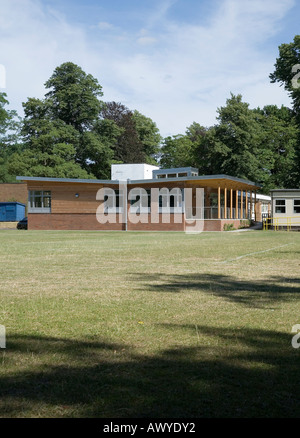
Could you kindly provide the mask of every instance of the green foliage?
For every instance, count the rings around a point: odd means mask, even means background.
[[[300,70],[300,35],[296,35],[292,43],[279,45],[279,56],[276,61],[274,72],[269,75],[272,83],[278,82],[288,91],[293,103],[293,111],[297,126],[298,136],[295,152],[296,170],[292,179],[295,186],[299,186],[300,182],[300,167],[299,169],[300,161],[300,83],[297,72]]]
[[[0,93],[0,182],[15,182],[15,174],[10,172],[8,165],[8,161],[10,156],[16,151],[20,151],[22,147],[19,142],[20,142],[20,137],[19,133],[20,129],[20,120],[16,112],[12,110],[7,110],[6,107],[9,103],[6,97],[7,97],[5,93]]]
[[[43,101],[36,99],[30,99],[23,105],[25,114],[22,130],[24,142],[24,151],[13,153],[8,161],[8,167],[11,173],[17,175],[21,175],[43,177],[59,177],[88,178],[89,174],[76,163],[76,152],[80,139],[78,131],[71,125],[66,124],[63,120],[51,118],[51,108],[48,101]]]
[[[68,62],[56,68],[53,74],[44,86],[51,90],[46,94],[46,98],[50,105],[50,110],[54,119],[59,119],[72,126],[78,131],[81,132],[92,129],[95,121],[96,121],[104,104],[98,99],[103,96],[102,88],[93,76],[84,72],[78,65]]]
[[[193,152],[194,144],[191,139],[186,136],[182,135],[178,135],[165,138],[162,144],[161,153],[162,154],[160,163],[162,167],[166,168],[179,167],[184,167],[193,166],[194,162],[193,157],[194,153]]]
[[[167,138],[163,141],[161,163],[163,167],[173,167],[190,166],[199,168],[199,174],[225,174],[254,181],[262,185],[262,191],[268,194],[270,189],[275,188],[292,187],[295,182],[295,175],[298,170],[295,161],[295,153],[297,142],[297,128],[292,111],[283,106],[279,108],[274,105],[265,106],[264,108],[250,109],[249,104],[243,101],[241,95],[236,96],[232,94],[225,106],[217,109],[218,117],[215,126],[206,128],[195,122],[187,128],[186,135],[180,135]]]
[[[162,139],[156,124],[149,118],[143,115],[135,110],[132,115],[132,117],[135,123],[135,128],[137,132],[139,140],[140,140],[143,146],[143,150],[146,158],[145,161],[149,164],[156,165],[159,151],[159,147]]]
[[[236,230],[233,224],[231,223],[225,223],[223,227],[223,231],[232,231]]]
[[[25,116],[23,122],[22,133],[24,145],[24,151],[17,151],[8,159],[8,168],[15,174],[33,176],[93,178],[106,179],[110,178],[110,168],[112,163],[147,162],[155,162],[154,157],[157,152],[160,139],[158,130],[154,122],[150,119],[137,112],[133,113],[121,104],[111,103],[104,104],[99,98],[103,95],[102,88],[96,79],[85,73],[78,65],[68,62],[56,68],[53,74],[45,85],[48,90],[43,100],[30,98],[23,104]]]
[[[146,161],[146,155],[145,146],[142,140],[147,141],[147,131],[142,132],[142,125],[144,122],[138,115],[134,120],[133,113],[128,108],[120,103],[114,102],[107,102],[104,107],[101,114],[104,120],[108,120],[115,123],[119,129],[119,133],[113,146],[112,147],[114,151],[114,159],[120,162],[127,163],[141,163]],[[136,128],[137,124],[140,128],[142,134],[139,134]],[[149,137],[148,142],[149,144]]]
[[[251,220],[247,219],[241,221],[239,226],[238,228],[240,229],[249,228],[251,224]]]

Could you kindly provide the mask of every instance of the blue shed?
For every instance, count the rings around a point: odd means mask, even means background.
[[[0,202],[0,222],[17,222],[24,218],[25,214],[25,204],[22,204],[18,202]]]

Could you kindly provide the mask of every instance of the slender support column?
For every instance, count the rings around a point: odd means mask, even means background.
[[[253,193],[254,192],[250,191],[250,212],[251,210],[250,218],[252,221],[252,217],[253,203]]]
[[[234,218],[238,219],[239,217],[239,213],[238,215],[239,209],[239,192],[240,191],[236,190],[236,210],[235,215],[236,217]]]
[[[246,193],[246,199],[245,197],[246,201],[246,207],[245,205],[246,213],[246,219],[248,219],[248,190],[244,193]]]
[[[242,220],[244,218],[243,211],[243,195],[244,193],[242,189],[241,194],[241,215],[240,216]]]
[[[231,189],[230,192],[230,219],[233,219],[233,189]]]
[[[219,185],[218,190],[218,219],[221,219],[221,188]]]
[[[224,218],[227,219],[227,187],[225,187],[224,192]]]
[[[257,202],[257,193],[255,189],[255,198],[254,202],[255,202],[254,206],[255,216],[255,223],[257,220],[257,204],[256,206]]]

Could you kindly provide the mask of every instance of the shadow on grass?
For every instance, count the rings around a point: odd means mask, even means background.
[[[158,273],[148,274],[143,273],[135,275],[135,280],[144,283],[143,291],[146,289],[161,293],[166,292],[178,293],[196,291],[207,293],[223,298],[230,301],[253,307],[261,308],[267,305],[272,305],[278,301],[282,301],[294,299],[299,299],[300,293],[300,278],[287,278],[276,276],[271,276],[264,282],[256,280],[239,280],[232,276],[220,274],[183,274],[167,275]]]
[[[52,409],[51,416],[61,416],[119,418],[138,418],[265,417],[300,417],[299,351],[291,347],[291,335],[276,332],[251,329],[236,330],[211,327],[197,326],[197,334],[214,343],[218,342],[218,347],[211,348],[208,342],[189,348],[173,347],[153,356],[142,355],[121,344],[112,344],[104,342],[84,342],[38,336],[15,336],[8,340],[5,362],[16,362],[22,358],[31,364],[25,370],[12,372],[0,377],[0,416],[47,416],[47,408]],[[195,326],[166,324],[160,326],[176,339],[176,330],[195,331]],[[33,357],[39,357],[38,364],[34,361]]]

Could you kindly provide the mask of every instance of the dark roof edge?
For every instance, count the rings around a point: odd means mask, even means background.
[[[300,191],[300,188],[297,188],[293,189],[271,189],[270,192],[291,192]]]
[[[190,177],[174,178],[135,180],[127,180],[128,184],[145,184],[154,183],[175,182],[188,181],[192,180],[196,181],[214,179],[226,179],[239,182],[260,188],[261,185],[251,181],[227,175],[221,174],[223,175],[206,175]],[[114,180],[81,179],[63,178],[58,178],[36,177],[17,176],[15,179],[23,181],[58,182],[73,183],[80,183],[103,184],[113,184],[115,185],[124,181]]]

